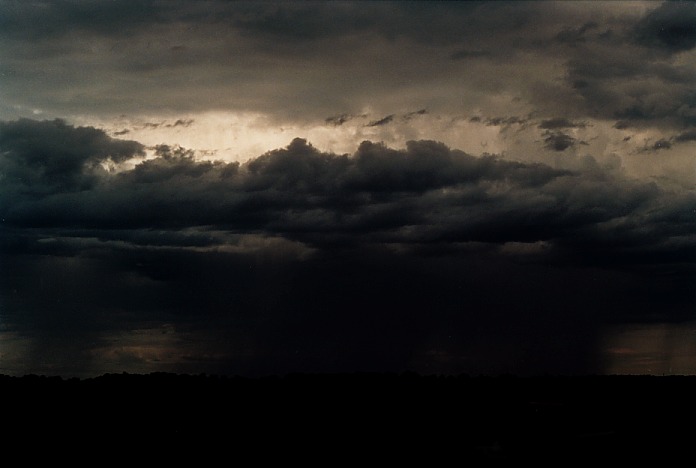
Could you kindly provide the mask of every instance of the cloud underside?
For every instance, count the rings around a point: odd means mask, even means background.
[[[180,232],[191,230],[280,237],[314,248],[374,244],[411,246],[476,242],[503,244],[507,242],[549,242],[559,245],[600,244],[614,236],[648,247],[689,234],[692,224],[683,224],[692,196],[669,194],[650,182],[631,181],[585,157],[585,170],[559,170],[543,164],[523,164],[489,156],[475,157],[433,141],[411,141],[403,151],[365,140],[353,155],[336,155],[319,151],[299,137],[285,148],[272,151],[242,164],[196,160],[190,150],[162,145],[155,148],[155,158],[145,159],[143,147],[137,142],[112,139],[99,130],[87,127],[76,128],[59,121],[24,120],[0,124],[1,166],[3,181],[1,207],[6,229],[113,230],[117,241],[120,230],[164,230],[181,239]],[[547,136],[547,143],[560,152],[575,141],[560,132]],[[130,158],[140,158],[132,169],[114,170],[118,163]]]
[[[633,180],[586,157],[578,170],[558,170],[546,165],[511,162],[492,156],[473,156],[435,141],[410,141],[404,150],[364,141],[353,154],[339,155],[319,151],[302,138],[241,164],[198,160],[186,149],[161,145],[148,158],[139,142],[111,139],[100,130],[53,121],[22,120],[0,123],[0,255],[6,268],[0,278],[9,323],[21,331],[23,326],[52,331],[51,339],[67,341],[78,331],[104,347],[104,329],[119,330],[166,317],[193,337],[211,320],[215,321],[225,362],[241,363],[250,352],[271,368],[281,362],[311,369],[360,367],[391,368],[427,362],[453,368],[479,369],[476,358],[486,346],[481,337],[496,336],[499,369],[521,347],[528,350],[541,367],[588,366],[591,333],[577,332],[608,320],[679,319],[691,310],[696,199],[691,191],[669,192],[650,182]],[[246,352],[230,345],[254,337]],[[64,323],[80,324],[64,337]],[[536,339],[539,355],[528,346]]]
[[[243,236],[281,240],[311,251],[379,246],[397,251],[453,251],[473,243],[514,251],[511,245],[544,245],[543,249],[525,251],[546,260],[622,266],[638,263],[650,264],[655,255],[664,255],[667,263],[688,261],[694,222],[689,215],[695,204],[692,192],[670,193],[649,182],[630,180],[611,168],[604,168],[587,156],[580,171],[559,170],[543,164],[524,164],[488,156],[476,157],[432,141],[411,141],[403,151],[365,140],[351,156],[320,152],[303,139],[296,138],[287,147],[269,152],[243,164],[195,160],[191,151],[160,145],[151,159],[144,159],[144,148],[137,142],[113,139],[91,127],[73,127],[61,121],[22,120],[0,124],[0,169],[3,179],[0,204],[5,236],[48,236],[21,244],[27,249],[77,249],[98,239],[104,246],[113,241],[124,247],[230,248]],[[575,142],[562,132],[548,135],[546,143],[559,152]],[[129,169],[113,170],[129,157],[139,162]]]

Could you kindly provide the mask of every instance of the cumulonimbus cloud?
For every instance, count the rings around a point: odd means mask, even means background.
[[[142,144],[110,138],[99,129],[70,126],[61,121],[22,121],[2,123],[0,164],[5,181],[0,193],[5,227],[102,230],[118,240],[120,229],[156,229],[174,232],[193,228],[276,236],[317,248],[340,245],[379,244],[425,245],[432,244],[530,242],[573,243],[579,238],[599,241],[612,233],[646,241],[640,252],[670,242],[676,233],[687,237],[692,226],[680,217],[669,228],[663,223],[650,224],[654,217],[677,204],[693,202],[691,195],[668,193],[649,182],[634,181],[604,170],[590,157],[585,170],[559,170],[543,164],[530,164],[508,161],[489,155],[473,156],[434,141],[411,141],[403,151],[365,140],[351,156],[321,152],[299,137],[286,147],[268,152],[243,164],[196,160],[192,151],[165,145],[157,146],[154,159],[144,160],[131,169],[113,173],[95,170],[93,163],[108,158],[118,160],[142,154]],[[554,133],[548,143],[558,152],[573,144]]]
[[[192,150],[164,144],[151,148],[154,154],[112,172],[101,168],[100,162],[141,157],[142,144],[110,138],[101,130],[53,121],[19,121],[0,123],[0,260],[0,292],[8,308],[7,326],[34,336],[38,329],[47,338],[29,357],[39,363],[67,364],[51,355],[69,349],[69,368],[90,366],[95,349],[113,349],[113,338],[162,319],[176,327],[190,352],[215,371],[402,369],[417,363],[450,371],[473,370],[491,371],[596,370],[589,361],[599,325],[608,320],[634,320],[653,315],[657,304],[664,320],[679,320],[692,307],[696,197],[690,192],[670,192],[650,182],[632,180],[586,156],[575,171],[505,160],[492,155],[474,156],[430,140],[411,141],[403,150],[365,140],[352,154],[323,153],[302,138],[241,164],[198,160]],[[429,358],[432,347],[447,351],[447,361]],[[523,350],[531,363],[513,360]],[[176,369],[191,369],[175,359]]]

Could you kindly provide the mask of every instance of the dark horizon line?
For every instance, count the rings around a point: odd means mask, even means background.
[[[64,376],[66,375],[29,373],[21,375],[13,375],[0,373],[0,382],[10,380],[44,380],[74,382],[78,381],[82,382],[123,377],[146,378],[150,377],[179,378],[195,378],[213,380],[275,381],[311,378],[386,378],[406,380],[411,379],[434,380],[502,380],[509,379],[522,380],[563,379],[570,380],[640,378],[684,378],[696,380],[696,374],[655,373],[649,374],[636,373],[632,374],[603,374],[599,373],[591,374],[555,374],[551,373],[541,374],[520,374],[510,373],[488,374],[483,373],[473,374],[463,372],[454,374],[438,373],[422,373],[414,371],[362,371],[310,372],[301,371],[253,376],[240,374],[210,373],[206,372],[194,373],[163,371],[139,372],[106,372],[102,374],[90,377]]]

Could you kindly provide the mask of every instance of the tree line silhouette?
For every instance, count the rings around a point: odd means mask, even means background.
[[[696,376],[552,376],[530,377],[500,376],[425,376],[412,373],[297,374],[257,378],[211,375],[189,375],[165,373],[139,374],[122,373],[84,379],[31,375],[16,377],[0,375],[0,395],[5,406],[2,429],[4,440],[48,440],[125,447],[141,444],[168,453],[211,455],[251,453],[262,460],[328,456],[327,462],[370,456],[394,462],[420,458],[433,462],[456,459],[497,461],[530,460],[542,461],[567,460],[662,461],[689,453],[696,433],[692,423],[696,414]]]

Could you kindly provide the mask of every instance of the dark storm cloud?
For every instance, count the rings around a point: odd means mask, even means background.
[[[371,121],[364,126],[368,127],[377,127],[386,125],[391,123],[396,119],[397,115],[395,114],[391,114],[382,118]],[[359,116],[355,116],[347,114],[342,114],[338,116],[327,118],[326,122],[335,126],[339,126],[348,121],[353,119]],[[428,114],[427,109],[421,109],[419,110],[405,113],[400,115],[400,122],[407,122],[417,117]],[[366,115],[362,115],[358,117],[366,117]]]
[[[622,121],[618,121],[612,126],[615,128],[621,130],[630,128],[634,125],[629,121],[621,120]]]
[[[45,193],[53,191],[85,190],[97,181],[96,176],[100,168],[98,164],[109,159],[117,163],[136,156],[144,156],[144,146],[134,141],[118,140],[110,138],[104,131],[89,127],[74,128],[61,120],[46,121],[40,122],[26,119],[11,122],[0,122],[0,146],[2,153],[0,160],[4,190],[11,190],[15,187],[22,187],[21,191],[27,193]]]
[[[498,126],[518,124],[523,124],[527,122],[527,119],[517,116],[511,116],[509,117],[491,117],[486,119],[485,124],[488,126]],[[472,117],[473,119],[477,117]]]
[[[539,9],[533,4],[522,6],[509,2],[491,3],[485,2],[343,2],[329,4],[320,1],[300,2],[240,2],[212,1],[201,3],[176,0],[169,2],[122,0],[105,4],[95,1],[67,1],[40,3],[39,9],[36,2],[7,2],[2,22],[2,34],[9,37],[54,38],[82,31],[118,37],[141,32],[151,27],[160,25],[171,26],[180,23],[196,24],[203,28],[218,27],[225,32],[238,31],[246,37],[295,45],[361,35],[390,39],[405,38],[428,44],[460,44],[494,26],[519,31],[533,20]],[[169,51],[185,52],[188,45],[181,45],[181,41],[168,47]]]
[[[492,55],[490,52],[482,50],[472,50],[464,49],[453,53],[449,56],[451,60],[460,60],[472,58],[477,58],[488,57]]]
[[[242,7],[232,14],[236,26],[249,34],[266,36],[274,40],[280,38],[286,41],[306,42],[312,40],[334,39],[345,36],[368,33],[394,40],[405,37],[420,42],[438,45],[464,43],[468,36],[461,33],[470,31],[479,33],[494,25],[500,28],[519,30],[533,19],[537,9],[533,4],[521,8],[513,2],[492,3],[488,2],[378,2],[342,2],[338,4],[319,2],[288,3],[284,2],[262,2]],[[508,15],[516,15],[513,19]]]
[[[452,116],[478,109],[486,115],[507,116],[530,112],[540,119],[554,119],[560,114],[573,121],[620,120],[621,125],[675,127],[694,122],[693,66],[659,50],[688,46],[691,5],[615,6],[611,3],[594,2],[580,6],[571,2],[339,2],[166,2],[63,2],[40,3],[7,2],[0,42],[0,89],[4,90],[5,115],[30,115],[35,108],[47,115],[105,114],[150,115],[219,110],[260,113],[285,122],[313,122],[326,119],[326,124],[339,125],[371,108],[375,116],[401,115],[392,103],[401,102],[404,109],[427,108],[434,115]],[[514,96],[521,108],[503,109],[494,96]],[[153,128],[176,124],[176,120],[151,121]],[[478,60],[490,56],[505,60]],[[663,26],[670,34],[661,37]]]
[[[686,143],[693,141],[696,141],[696,131],[692,130],[689,130],[684,132],[668,138],[660,138],[649,146],[644,149],[644,151],[656,151],[661,150],[670,149],[674,146],[672,145]]]
[[[640,44],[662,48],[671,52],[677,52],[689,50],[696,46],[696,4],[689,1],[666,1],[650,12],[636,25],[635,32],[637,40]]]
[[[167,127],[177,127],[181,126],[182,127],[187,127],[191,126],[194,122],[194,120],[192,119],[178,119],[172,124],[167,124]]]
[[[670,141],[665,139],[660,139],[654,143],[652,147],[654,150],[669,149],[670,149],[672,145]]]
[[[180,127],[187,128],[194,124],[195,120],[193,119],[178,119],[172,123],[166,121],[156,122],[146,122],[138,126],[143,129],[173,128]]]
[[[539,108],[547,114],[560,105],[569,115],[583,119],[594,118],[617,121],[616,128],[642,127],[677,128],[692,124],[695,106],[692,87],[694,68],[690,62],[677,60],[675,55],[661,51],[674,52],[687,49],[693,21],[694,3],[665,2],[651,8],[639,19],[624,17],[608,22],[593,20],[580,27],[566,26],[554,40],[574,47],[550,48],[557,51],[564,64],[567,92],[556,94],[539,93],[535,98]]]
[[[394,114],[390,114],[380,119],[369,122],[369,123],[365,125],[369,127],[382,126],[388,124],[392,122],[395,116]]]
[[[379,20],[377,16],[372,14],[373,5],[367,3],[365,9],[359,9],[349,4],[338,4],[336,8],[328,7],[320,2],[312,2],[286,7],[280,3],[271,2],[258,8],[253,5],[235,19],[236,26],[250,34],[263,35],[288,41],[308,41],[344,35],[348,33],[372,28]]]
[[[538,126],[538,128],[545,129],[551,129],[576,128],[581,128],[585,127],[585,123],[572,122],[566,118],[558,117],[553,119],[543,120]]]
[[[586,41],[585,33],[590,30],[596,29],[599,25],[595,22],[589,22],[584,24],[578,28],[568,28],[564,29],[557,34],[554,39],[561,43],[565,43],[571,45],[575,45]]]
[[[109,139],[101,131],[54,122],[17,121],[3,124],[3,128],[15,128],[12,138],[5,130],[2,135],[2,164],[7,178],[22,161],[35,161],[23,167],[23,176],[4,188],[3,216],[6,227],[102,230],[100,237],[121,240],[117,230],[158,229],[163,230],[214,229],[268,236],[277,236],[311,246],[399,243],[407,245],[447,242],[475,242],[492,243],[554,241],[639,212],[667,196],[651,184],[640,184],[620,179],[609,179],[591,158],[585,171],[571,173],[546,166],[506,161],[492,156],[475,157],[433,141],[411,141],[405,150],[392,149],[380,144],[364,141],[353,155],[322,153],[302,139],[296,139],[286,148],[275,150],[242,164],[196,160],[192,151],[176,146],[160,145],[153,148],[156,157],[139,163],[133,169],[113,174],[104,171],[94,174],[86,161],[131,157],[143,149],[136,143]],[[73,180],[88,176],[100,179],[76,191],[72,185],[57,185],[42,175],[53,162],[54,154],[66,154],[78,160],[53,171]],[[547,137],[551,150],[562,151],[576,143],[570,136],[554,132]],[[50,128],[51,138],[28,144],[37,130],[45,132]],[[42,145],[51,140],[50,151]]]
[[[693,91],[690,87],[694,70],[690,65],[679,65],[670,63],[665,59],[656,59],[647,52],[626,47],[623,52],[619,49],[601,47],[592,52],[585,51],[584,55],[569,60],[568,81],[573,84],[582,83],[581,87],[573,86],[583,98],[590,116],[618,120],[620,126],[677,126],[690,125],[694,120],[693,115],[696,108]]]
[[[532,4],[522,7],[514,3],[464,2],[339,2],[192,2],[188,1],[156,2],[49,2],[33,8],[34,2],[17,3],[7,0],[0,44],[0,82],[7,97],[5,108],[11,115],[29,115],[33,109],[42,109],[46,115],[94,114],[125,115],[221,110],[260,112],[288,120],[317,121],[339,108],[356,115],[368,106],[386,116],[391,97],[400,97],[404,88],[415,86],[406,107],[420,108],[430,103],[419,95],[423,86],[435,93],[431,79],[450,74],[442,89],[462,86],[457,70],[444,70],[439,62],[466,46],[475,52],[485,46],[508,54],[510,49],[483,40],[492,29],[507,37],[525,38],[524,28],[540,9]],[[452,61],[445,69],[461,66]],[[38,72],[35,63],[43,63]]]
[[[3,3],[3,14],[0,20],[0,27],[4,36],[15,39],[25,37],[40,39],[52,39],[73,33],[75,29],[102,34],[110,34],[124,35],[130,33],[133,29],[142,28],[162,20],[163,9],[153,0],[123,0],[116,2],[62,0],[54,2],[31,1],[21,2],[8,1]]]
[[[192,151],[173,145],[153,146],[154,156],[119,172],[91,171],[89,162],[138,155],[141,145],[110,139],[98,130],[55,122],[3,122],[0,157],[3,177],[26,159],[23,176],[0,188],[0,254],[3,266],[0,277],[5,327],[40,341],[31,351],[33,370],[50,362],[64,370],[95,364],[100,349],[136,358],[140,366],[165,366],[167,370],[245,373],[427,369],[438,372],[596,372],[592,351],[599,326],[607,321],[640,320],[658,313],[663,320],[677,320],[693,308],[694,211],[696,200],[691,193],[672,193],[605,168],[592,158],[583,158],[581,169],[571,171],[488,156],[475,157],[434,141],[411,141],[403,150],[365,141],[350,156],[321,152],[301,138],[242,164],[196,160]],[[143,358],[155,348],[151,338],[129,352],[121,341],[153,323],[166,323],[177,330],[176,347],[195,360],[156,361]],[[76,159],[61,170],[75,180],[88,175],[95,180],[77,190],[40,176],[56,154]]]
[[[428,113],[426,109],[420,109],[420,110],[409,112],[405,114],[402,116],[402,120],[406,120],[407,121],[419,116],[425,115]]]
[[[479,108],[491,115],[504,115],[492,95],[515,95],[530,110],[541,119],[564,115],[575,120],[612,119],[639,126],[673,126],[694,122],[693,66],[659,50],[686,50],[691,42],[693,4],[664,4],[617,7],[612,3],[594,2],[580,6],[571,2],[339,2],[164,2],[66,2],[4,2],[0,74],[7,115],[29,115],[33,109],[45,110],[45,115],[92,113],[120,114],[220,110],[259,112],[290,121],[318,121],[340,108],[347,115],[358,115],[369,105],[378,116],[393,112],[393,102],[403,102],[405,109],[427,107],[433,114],[446,115]],[[469,60],[489,56],[505,57],[505,61]],[[558,76],[547,75],[550,69],[558,70]]]
[[[335,126],[339,126],[355,118],[355,116],[348,114],[339,114],[341,115],[330,116],[325,119],[325,123]]]
[[[696,129],[692,130],[690,130],[677,135],[674,140],[678,142],[683,142],[696,141]]]
[[[547,132],[545,139],[544,137],[545,146],[550,149],[561,152],[575,145],[576,143],[576,139],[569,135],[562,132]]]

